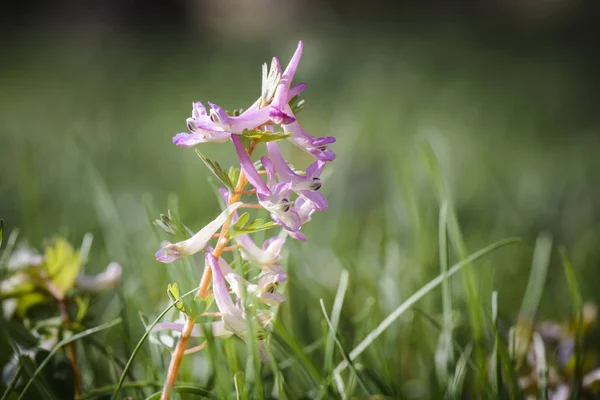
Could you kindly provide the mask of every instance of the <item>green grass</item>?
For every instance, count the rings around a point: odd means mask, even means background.
[[[366,390],[395,398],[422,399],[513,392],[508,355],[508,330],[522,315],[527,321],[575,319],[580,326],[582,301],[600,302],[600,246],[600,126],[593,106],[599,79],[565,48],[530,45],[524,52],[453,34],[414,32],[398,39],[349,30],[322,42],[307,36],[299,79],[309,84],[300,118],[309,133],[337,136],[337,160],[332,164],[322,190],[330,201],[330,211],[316,214],[304,230],[310,241],[287,245],[288,284],[269,343],[274,362],[260,365],[246,344],[236,339],[214,342],[205,352],[185,357],[179,377],[182,399],[208,392],[215,398],[338,398],[340,382],[348,398],[364,395]],[[18,227],[21,236],[36,246],[58,231],[77,244],[88,231],[95,237],[87,268],[97,273],[112,259],[121,263],[125,272],[119,291],[94,297],[88,328],[122,317],[122,323],[92,337],[109,346],[117,360],[128,360],[145,331],[139,312],[153,319],[171,303],[166,293],[167,284],[177,281],[184,293],[196,287],[203,263],[201,256],[176,265],[161,265],[153,259],[161,238],[149,222],[171,208],[193,229],[199,229],[219,208],[204,165],[194,153],[171,145],[171,136],[184,130],[192,100],[211,100],[231,108],[244,107],[260,93],[260,64],[276,53],[284,58],[294,42],[233,44],[226,49],[185,38],[152,42],[122,36],[101,44],[43,38],[17,43],[5,53],[13,62],[0,68],[0,217],[4,219],[4,246],[10,245],[9,233]],[[168,351],[147,342],[141,346],[120,393],[137,399],[153,395],[163,381],[169,359]],[[124,369],[113,360],[81,341],[79,354],[84,370],[84,390],[97,398],[108,398]],[[522,242],[491,253],[470,266],[463,263],[468,256],[505,237],[522,237]],[[569,251],[563,261],[548,243],[549,258],[540,261],[535,239],[544,231]],[[226,167],[234,160],[231,149],[207,144],[202,153]],[[502,382],[490,385],[485,364],[491,355]],[[293,164],[304,165],[309,159],[288,146],[286,152]],[[466,279],[443,275],[459,264],[469,271]],[[0,343],[0,364],[8,360],[10,340]],[[352,360],[353,371],[333,372],[346,357]],[[536,273],[547,279],[529,281],[533,258]],[[443,375],[435,361],[444,350]],[[25,364],[22,374],[29,377],[35,369]],[[45,390],[34,382],[30,393]],[[498,292],[493,314],[492,291]],[[17,385],[11,399],[24,389]]]

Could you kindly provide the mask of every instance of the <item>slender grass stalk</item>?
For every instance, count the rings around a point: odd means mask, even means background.
[[[331,370],[333,363],[333,346],[335,338],[335,334],[338,326],[344,299],[348,287],[349,275],[348,270],[342,270],[331,314],[332,329],[330,329],[325,348],[325,370],[327,371]]]
[[[358,373],[352,362],[347,352],[345,351],[333,324],[329,318],[322,298],[320,302],[321,309],[328,326],[330,330],[333,334],[334,340],[344,359],[346,361],[357,381],[365,393],[369,396],[371,395],[370,391],[362,378]]]
[[[581,388],[583,378],[584,344],[584,330],[583,307],[583,300],[580,293],[579,286],[576,279],[572,264],[569,258],[565,247],[561,246],[559,250],[571,298],[574,316],[575,344],[574,354],[575,360],[575,367],[573,379],[571,399],[578,399]]]
[[[25,394],[37,376],[55,354],[59,350],[63,347],[80,339],[93,334],[112,327],[122,322],[121,318],[118,318],[112,321],[84,331],[76,334],[68,338],[63,339],[55,346],[52,349],[46,358],[42,362],[31,376],[29,381],[24,388],[20,395],[19,400],[23,399]]]
[[[355,360],[376,339],[399,317],[410,308],[418,301],[431,291],[438,286],[448,277],[452,276],[466,266],[493,251],[499,248],[522,241],[517,238],[507,238],[494,243],[472,254],[468,257],[450,268],[447,273],[443,275],[439,275],[424,286],[411,296],[390,314],[372,331],[350,352],[349,357],[351,361]],[[348,367],[348,363],[345,359],[335,368],[334,372],[339,373]]]
[[[429,143],[425,143],[423,147],[425,158],[430,169],[431,174],[438,192],[439,202],[447,204],[448,209],[447,222],[449,236],[455,251],[460,259],[466,259],[468,255],[468,251],[461,232],[457,216],[451,201],[450,191],[444,178],[441,167],[433,149]],[[471,265],[466,265],[462,273],[467,296],[467,300],[472,329],[475,342],[475,348],[476,358],[481,359],[482,355],[480,348],[484,338],[484,330],[483,315],[480,298],[475,289],[475,278],[474,278]]]
[[[547,272],[550,261],[552,248],[552,239],[546,235],[541,235],[537,238],[533,258],[532,265],[525,293],[519,314],[515,330],[514,346],[511,346],[511,355],[515,360],[517,368],[523,363],[531,341],[534,321],[541,298],[546,279]]]
[[[113,392],[117,384],[111,384],[96,388],[88,392],[81,395],[75,400],[91,400],[97,398],[103,397]],[[148,381],[135,381],[131,382],[123,383],[122,388],[128,389],[154,387],[158,388],[162,386],[162,382]]]
[[[20,377],[23,370],[23,368],[20,364],[12,379],[9,383],[5,391],[0,399],[1,400],[7,400],[14,389]]]
[[[172,391],[178,393],[195,395],[195,397],[214,399],[215,397],[208,391],[202,388],[193,385],[187,384],[173,386]],[[160,397],[162,392],[157,392],[146,398],[146,400],[158,400]]]

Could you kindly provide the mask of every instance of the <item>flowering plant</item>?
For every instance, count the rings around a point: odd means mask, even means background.
[[[232,143],[239,162],[239,167],[232,166],[227,172],[217,162],[210,160],[196,149],[197,153],[224,186],[219,191],[226,205],[219,215],[196,233],[177,243],[163,242],[156,254],[157,261],[169,263],[205,250],[205,267],[196,297],[198,301],[190,302],[180,298],[177,284],[169,285],[168,292],[184,315],[184,322],[168,322],[156,324],[155,330],[179,331],[180,337],[173,351],[169,369],[161,397],[167,399],[174,384],[183,355],[203,349],[207,342],[190,349],[185,348],[191,336],[205,336],[209,332],[214,337],[237,336],[245,341],[257,341],[261,359],[267,360],[268,356],[263,344],[267,326],[274,316],[272,308],[286,299],[278,290],[278,284],[286,281],[286,274],[281,265],[281,251],[288,237],[303,241],[308,240],[301,230],[315,211],[327,210],[327,200],[319,191],[323,184],[321,176],[327,162],[335,160],[335,154],[328,146],[336,141],[333,137],[314,137],[301,127],[296,115],[305,105],[299,96],[306,88],[306,84],[291,85],[302,55],[303,43],[299,42],[297,49],[283,72],[278,58],[273,58],[270,68],[263,64],[261,96],[245,111],[229,112],[214,103],[208,102],[209,110],[200,102],[193,103],[192,116],[186,120],[189,133],[179,133],[172,139],[175,145],[187,148],[206,143]],[[284,158],[278,145],[286,139],[315,158],[303,171],[295,170]],[[248,265],[256,267],[260,272],[256,274],[237,272],[224,257],[225,253],[239,251],[241,257]],[[269,238],[259,247],[250,235],[257,232],[277,228],[281,228],[279,233]],[[251,217],[248,212],[240,213],[244,209],[264,209],[269,213],[271,221]],[[176,231],[171,218],[163,216],[156,224],[169,233]],[[253,162],[253,152],[264,143],[267,155]],[[213,297],[219,312],[206,312]],[[201,324],[197,322],[204,317],[216,317],[218,321]],[[214,248],[209,242],[215,239]],[[204,301],[204,307],[197,306]]]
[[[120,283],[122,272],[121,264],[110,262],[103,272],[96,275],[88,275],[84,273],[83,268],[87,262],[92,240],[91,234],[85,235],[81,248],[76,251],[66,239],[57,236],[47,241],[43,254],[22,243],[12,250],[18,234],[15,229],[9,238],[7,247],[0,258],[0,300],[2,308],[0,319],[9,328],[19,330],[18,338],[12,343],[13,353],[11,359],[2,369],[2,381],[7,387],[25,381],[21,375],[22,365],[42,359],[38,372],[45,363],[53,362],[53,378],[56,382],[56,388],[66,399],[81,396],[83,378],[77,358],[77,348],[73,338],[88,335],[84,332],[92,295],[112,289]],[[68,364],[59,361],[51,361],[49,353],[56,352],[64,346]],[[22,391],[21,397],[26,393],[34,378],[34,374]],[[0,220],[0,245],[2,242],[2,225]],[[48,317],[48,311],[52,316]]]

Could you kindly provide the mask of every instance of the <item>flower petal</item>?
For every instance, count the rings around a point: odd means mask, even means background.
[[[266,123],[270,121],[270,108],[264,108],[260,109],[253,109],[247,110],[239,116],[235,117],[229,117],[228,121],[228,125],[232,133],[242,133],[246,129],[253,129],[257,128]]]
[[[296,50],[285,70],[277,87],[272,103],[273,106],[280,110],[284,110],[284,108],[287,104],[289,100],[289,93],[292,81],[299,64],[302,55],[303,43],[304,42],[300,41]]]
[[[302,177],[298,176],[289,166],[283,157],[276,142],[267,142],[267,151],[274,168],[279,177],[280,180],[286,182],[294,182],[298,181],[298,178],[302,179]]]
[[[304,190],[299,192],[301,196],[302,196],[308,200],[313,204],[315,209],[320,211],[327,210],[328,206],[328,202],[324,195],[320,192],[307,190]]]
[[[269,110],[268,114],[270,119],[273,123],[278,124],[285,125],[293,123],[296,119],[295,117],[287,114],[280,109],[274,106],[272,106],[267,109]]]
[[[307,84],[305,83],[301,83],[291,88],[288,94],[288,102],[295,96],[301,93],[307,88]]]
[[[164,263],[170,263],[184,256],[188,256],[196,253],[204,249],[209,241],[216,232],[223,224],[243,203],[237,202],[230,205],[213,220],[193,236],[187,240],[174,244],[165,241],[161,246],[162,247],[155,255],[157,260]]]
[[[231,138],[236,150],[242,169],[251,185],[256,189],[258,193],[266,195],[270,194],[270,190],[264,182],[258,173],[248,154],[245,149],[239,137],[234,134]]]
[[[94,276],[89,276],[79,273],[76,278],[75,287],[80,290],[88,292],[101,292],[113,288],[119,284],[122,274],[122,270],[121,265],[115,262],[111,262],[104,271]]]
[[[222,273],[217,260],[212,253],[207,253],[205,257],[207,263],[211,269],[213,274],[213,292],[215,297],[215,301],[225,323],[225,327],[238,335],[243,334],[247,329],[246,323],[242,311],[236,307],[231,299]]]

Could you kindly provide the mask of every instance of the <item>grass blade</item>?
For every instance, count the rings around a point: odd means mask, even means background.
[[[175,392],[183,394],[189,394],[204,398],[214,398],[211,392],[203,388],[188,384],[183,385],[177,385],[172,388],[172,392]],[[160,399],[162,392],[163,391],[159,391],[146,398],[146,400],[155,400]]]
[[[452,306],[449,282],[447,275],[448,267],[447,228],[447,217],[448,207],[445,200],[440,208],[438,234],[439,250],[440,272],[445,278],[442,283],[443,328],[439,336],[438,346],[435,353],[435,363],[438,380],[441,386],[446,386],[449,380],[449,366],[454,363],[452,328]]]
[[[100,387],[96,388],[78,397],[77,400],[89,400],[105,396],[113,392],[117,384],[110,384]],[[162,382],[144,381],[135,381],[133,382],[128,382],[123,384],[122,387],[127,389],[136,388],[156,387],[160,387],[164,384]]]
[[[20,364],[13,378],[8,385],[0,400],[7,400],[14,389],[21,375],[23,368]]]
[[[504,386],[502,372],[503,367],[500,355],[500,347],[502,344],[500,339],[500,335],[498,327],[498,291],[493,291],[491,300],[492,312],[492,327],[494,339],[494,343],[491,362],[493,367],[492,388],[495,398],[505,398],[506,392]]]
[[[460,399],[463,389],[467,371],[467,368],[472,350],[472,345],[468,345],[457,362],[454,374],[450,384],[448,392],[451,398],[456,399]]]
[[[459,258],[465,260],[468,256],[468,251],[462,235],[456,214],[451,202],[451,195],[443,175],[441,167],[433,149],[429,143],[425,143],[424,148],[424,154],[433,180],[437,190],[440,202],[447,204],[448,210],[448,233],[453,247]],[[477,354],[484,337],[484,321],[480,298],[475,289],[475,281],[470,264],[466,265],[463,271],[463,279],[466,290],[470,317],[475,341],[475,349]]]
[[[575,344],[575,366],[571,398],[575,399],[579,398],[583,376],[584,346],[584,329],[583,306],[583,300],[580,293],[579,286],[576,279],[572,264],[565,249],[562,245],[559,250],[565,274],[572,303],[574,316]]]
[[[544,343],[539,333],[535,332],[533,335],[533,339],[532,343],[536,361],[536,371],[538,386],[538,400],[548,400],[548,368],[545,351]]]
[[[55,346],[52,349],[48,355],[44,360],[37,368],[32,375],[21,393],[20,397],[17,399],[21,400],[37,376],[50,360],[59,349],[68,344],[76,341],[87,336],[91,335],[114,326],[122,322],[120,317],[110,322],[94,327],[73,335],[70,337],[62,340]]]
[[[334,301],[331,314],[331,320],[333,328],[330,331],[327,340],[325,350],[325,371],[329,371],[332,369],[333,361],[333,348],[335,337],[335,333],[337,330],[338,326],[344,299],[348,287],[349,275],[348,270],[342,270],[338,287]]]
[[[371,395],[370,391],[360,375],[358,373],[355,368],[346,351],[345,351],[337,333],[334,329],[333,325],[327,314],[326,308],[322,299],[320,299],[320,303],[323,314],[331,333],[332,331],[333,333],[334,340],[339,349],[341,353],[357,380],[357,381],[363,390],[367,395]]]
[[[536,242],[530,274],[527,286],[518,318],[515,333],[514,346],[511,346],[510,353],[516,363],[517,368],[521,365],[529,347],[535,318],[545,284],[548,267],[550,262],[552,246],[552,239],[546,235],[540,235]]]
[[[442,283],[444,279],[453,275],[466,266],[493,251],[499,248],[516,243],[521,241],[517,238],[508,238],[494,243],[472,254],[460,262],[451,267],[446,274],[438,276],[425,285],[405,301],[390,314],[353,349],[349,354],[349,358],[352,362],[399,317],[410,308],[418,301],[431,291]],[[340,372],[348,367],[348,363],[345,359],[336,367],[335,371]]]
[[[122,387],[128,371],[141,347],[153,329],[156,325],[178,302],[180,300],[190,295],[195,293],[200,287],[197,287],[184,294],[180,298],[173,302],[159,314],[159,316],[150,324],[141,338],[138,342],[131,355],[124,369],[111,397],[111,400],[116,400],[118,394]]]

